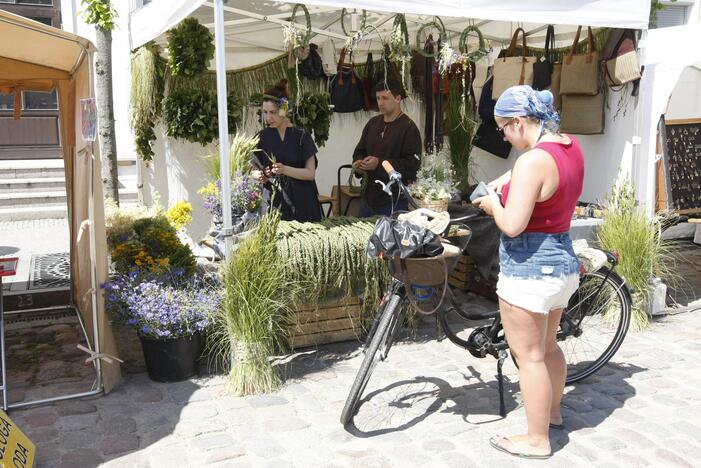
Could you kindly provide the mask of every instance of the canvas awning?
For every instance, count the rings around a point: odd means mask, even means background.
[[[116,349],[110,326],[105,316],[104,303],[98,286],[107,280],[107,257],[100,161],[97,145],[82,139],[80,99],[93,97],[92,70],[92,54],[95,50],[94,46],[86,39],[34,21],[0,10],[0,91],[5,93],[26,90],[46,91],[57,88],[59,98],[61,141],[65,168],[69,218],[72,301],[84,320],[92,350],[115,355]],[[109,391],[120,379],[119,364],[101,362],[98,369],[105,391]]]

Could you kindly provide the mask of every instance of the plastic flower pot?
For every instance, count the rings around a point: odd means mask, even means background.
[[[176,382],[185,380],[197,373],[199,356],[202,348],[201,344],[202,340],[200,333],[195,335],[172,339],[156,339],[140,336],[147,372],[151,379],[158,382]]]

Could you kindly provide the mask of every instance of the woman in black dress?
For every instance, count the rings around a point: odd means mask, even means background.
[[[302,222],[313,222],[322,220],[322,210],[318,200],[318,192],[315,180],[315,174],[318,163],[316,156],[317,148],[309,133],[293,126],[288,117],[289,105],[287,90],[287,80],[281,80],[276,86],[265,91],[263,97],[262,112],[264,120],[268,126],[260,132],[257,157],[260,167],[252,171],[252,175],[274,191],[272,205],[281,210],[283,220],[294,220]],[[266,163],[274,161],[271,165]]]

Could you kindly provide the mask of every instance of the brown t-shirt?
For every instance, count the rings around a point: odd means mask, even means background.
[[[369,173],[369,180],[366,188],[362,195],[367,204],[372,207],[377,207],[391,203],[389,196],[382,191],[382,187],[374,181],[378,180],[388,182],[388,175],[380,164],[387,159],[402,176],[402,181],[406,184],[413,182],[421,163],[422,145],[420,132],[415,124],[405,113],[392,122],[384,122],[384,115],[379,115],[372,118],[364,128],[359,142],[353,154],[353,162],[369,155],[379,157],[380,165],[373,171]],[[394,187],[393,193],[396,201],[398,188]]]

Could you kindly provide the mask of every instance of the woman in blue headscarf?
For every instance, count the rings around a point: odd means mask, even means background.
[[[558,132],[559,117],[552,107],[553,97],[550,91],[535,91],[529,86],[515,86],[506,90],[496,102],[494,113],[498,129],[515,148],[524,151],[518,158],[512,170],[489,184],[488,195],[474,202],[491,215],[502,232],[500,247],[500,271],[497,287],[501,317],[507,341],[519,367],[519,383],[526,411],[528,430],[525,435],[494,436],[489,442],[497,449],[523,458],[547,458],[551,456],[549,428],[561,429],[563,425],[560,406],[567,370],[564,356],[556,341],[556,335],[563,310],[579,284],[579,264],[573,250],[569,232],[571,218],[582,190],[584,170],[582,150],[576,138]]]

